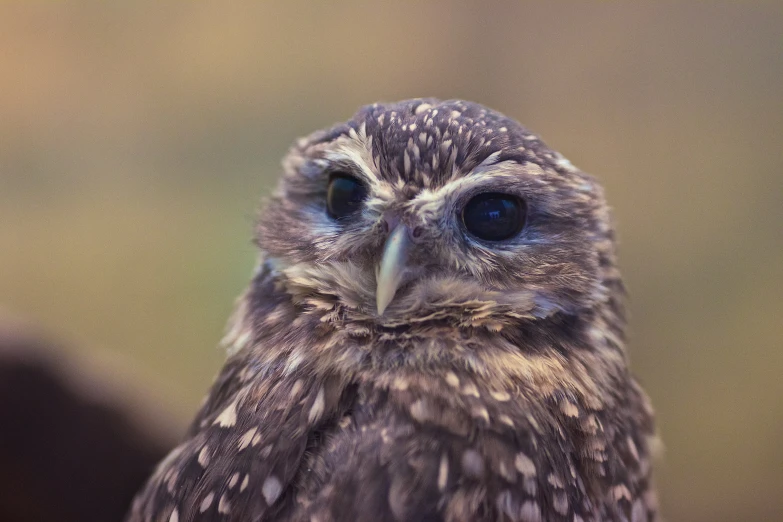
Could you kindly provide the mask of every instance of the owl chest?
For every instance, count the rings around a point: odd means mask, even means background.
[[[487,400],[485,389],[469,395],[470,401],[442,391],[418,389],[414,387],[379,387],[369,384],[353,389],[354,399],[329,428],[320,433],[307,452],[299,482],[296,510],[301,513],[331,513],[333,520],[376,520],[388,515],[388,520],[453,520],[503,520],[502,513],[539,515],[546,520],[570,520],[577,513],[589,520],[590,516],[607,509],[605,486],[579,462],[580,449],[569,441],[569,435],[545,424],[547,413],[510,401]],[[606,511],[604,519],[615,519]]]
[[[299,506],[310,506],[316,512],[329,511],[334,513],[336,520],[364,520],[357,508],[397,514],[391,520],[408,520],[403,514],[409,509],[416,513],[436,513],[442,506],[445,499],[471,492],[495,490],[505,482],[503,476],[516,478],[514,459],[518,449],[518,441],[510,429],[503,433],[491,430],[485,415],[471,416],[469,410],[452,406],[434,396],[412,390],[384,389],[369,385],[355,388],[355,399],[329,429],[317,434],[308,449],[299,484]]]

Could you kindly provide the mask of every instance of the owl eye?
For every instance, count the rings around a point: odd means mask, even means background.
[[[361,206],[367,195],[367,189],[360,181],[346,173],[333,173],[330,178],[327,193],[327,211],[330,217],[337,219],[344,218],[351,215],[360,210]]]
[[[472,198],[465,206],[462,212],[462,220],[468,232],[480,239],[491,241],[499,241],[511,238],[520,232],[525,224],[526,208],[524,201],[515,196],[498,193],[483,193]]]

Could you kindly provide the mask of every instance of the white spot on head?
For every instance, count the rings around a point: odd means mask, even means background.
[[[241,451],[249,446],[257,434],[257,428],[251,428],[244,434],[240,438],[238,442],[238,450]]]
[[[303,386],[303,382],[302,379],[297,379],[291,389],[290,394],[291,398],[296,398],[301,390]]]
[[[456,374],[450,371],[446,374],[445,378],[448,385],[455,388],[459,387],[460,383],[460,381]]]
[[[403,378],[398,376],[394,378],[393,382],[391,384],[391,388],[397,390],[402,391],[407,390],[409,386],[409,382]]]
[[[559,167],[565,170],[572,171],[578,170],[574,166],[569,160],[558,153],[556,156],[556,160],[555,164]],[[589,186],[590,190],[593,186]]]
[[[516,456],[515,461],[515,466],[518,471],[524,475],[531,477],[536,475],[536,468],[534,463],[527,455],[520,451]]]
[[[282,491],[282,486],[278,478],[271,474],[264,482],[262,489],[262,493],[268,505],[272,505],[279,497]]]
[[[461,393],[464,395],[473,396],[477,398],[481,398],[480,397],[479,391],[474,383],[468,383],[463,386]]]
[[[200,512],[203,513],[210,508],[214,499],[214,492],[209,492],[204,498],[201,503],[199,509]]]
[[[509,401],[511,397],[510,394],[505,391],[500,391],[492,390],[494,391],[490,391],[490,396],[491,394],[492,398],[499,402],[504,402]]]
[[[239,478],[239,472],[235,472],[231,477],[228,483],[228,489],[231,489],[235,487],[238,482]]]
[[[437,487],[440,492],[444,492],[447,484],[449,467],[448,456],[444,451],[441,456],[437,481]]]
[[[477,407],[472,410],[471,413],[473,417],[480,418],[484,420],[488,425],[490,421],[488,410],[484,407]]]
[[[567,400],[563,400],[560,404],[560,408],[563,413],[569,417],[576,418],[579,416],[579,412],[578,407],[574,404]]]
[[[230,504],[227,498],[225,492],[220,498],[218,505],[218,512],[222,514],[229,514],[230,510]]]
[[[320,418],[324,411],[325,405],[325,399],[324,395],[325,393],[323,386],[321,386],[318,391],[315,399],[312,405],[308,415],[308,422],[312,424],[312,423],[317,422]]]
[[[217,424],[223,427],[233,427],[236,423],[237,418],[237,414],[236,409],[239,398],[236,398],[229,406],[225,408],[215,420],[212,424]]]
[[[179,522],[179,520],[178,509],[175,508],[172,512],[169,518],[169,521],[167,522]]]
[[[243,492],[247,487],[249,483],[249,474],[246,474],[244,477],[242,482],[240,486],[240,492]]]

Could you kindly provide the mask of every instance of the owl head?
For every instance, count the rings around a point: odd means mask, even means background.
[[[352,119],[298,141],[284,160],[284,175],[275,193],[264,207],[256,231],[257,242],[297,303],[305,308],[331,310],[333,319],[376,329],[409,331],[438,325],[461,330],[510,331],[587,316],[607,306],[616,311],[614,321],[621,321],[621,283],[615,267],[613,232],[601,187],[516,121],[480,105],[458,100],[415,99],[391,104],[376,104],[362,108]]]

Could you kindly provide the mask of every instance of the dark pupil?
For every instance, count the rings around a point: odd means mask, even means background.
[[[354,178],[347,175],[338,174],[340,175],[333,175],[329,183],[327,195],[327,211],[332,218],[339,219],[351,215],[359,210],[366,196],[366,189],[359,181]]]
[[[517,234],[523,228],[525,217],[525,207],[523,201],[513,196],[503,194],[489,193],[476,196],[468,202],[463,211],[463,221],[468,231],[475,236],[481,239],[495,241],[507,239]]]

